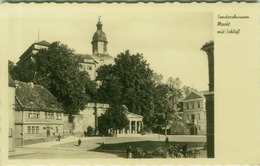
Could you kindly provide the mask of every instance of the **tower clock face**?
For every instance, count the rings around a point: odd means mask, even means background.
[[[98,53],[103,53],[104,51],[104,43],[102,42],[98,42]]]

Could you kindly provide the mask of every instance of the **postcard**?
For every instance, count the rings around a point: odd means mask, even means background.
[[[260,134],[259,72],[260,40],[260,6],[256,3],[143,3],[59,3],[1,3],[0,7],[1,43],[0,55],[1,59],[1,164],[6,165],[138,165],[186,165],[259,164]]]

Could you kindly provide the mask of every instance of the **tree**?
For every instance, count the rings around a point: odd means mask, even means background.
[[[100,67],[98,73],[97,80],[102,82],[99,92],[101,92],[103,97],[98,99],[105,101],[111,100],[112,96],[118,96],[117,103],[122,105],[126,105],[130,112],[138,114],[143,115],[145,120],[152,115],[154,109],[153,100],[153,95],[154,83],[152,79],[153,75],[153,71],[150,68],[148,63],[143,58],[142,54],[131,55],[129,51],[127,51],[118,55],[115,59],[115,65],[109,65]],[[112,85],[108,86],[109,83],[115,83],[118,88],[116,91],[112,90]],[[106,96],[107,100],[103,98]]]
[[[20,65],[15,65],[13,62],[9,61],[8,62],[9,72],[14,80],[18,80],[24,82],[33,82],[34,76],[35,78],[36,67],[35,63],[33,61],[29,60]]]
[[[179,78],[174,78],[170,77],[167,81],[167,83],[166,84],[162,83],[157,85],[155,90],[154,92],[155,112],[153,117],[153,121],[155,125],[154,127],[161,128],[159,129],[164,129],[165,133],[166,136],[167,134],[167,129],[170,125],[175,124],[180,124],[182,120],[180,116],[178,114],[178,109],[177,105],[178,105],[180,100],[183,98],[182,89],[180,88],[181,82]]]
[[[121,105],[112,105],[106,112],[106,113],[100,116],[99,119],[99,125],[98,125],[100,133],[106,135],[108,134],[108,131],[109,129],[113,131],[113,135],[114,134],[116,133],[116,130],[120,130],[126,127],[128,123],[128,121],[125,112],[124,107]]]
[[[39,50],[36,54],[32,55],[33,61],[29,60],[25,63],[18,65],[12,70],[12,74],[16,77],[13,78],[25,82],[33,82],[43,86],[51,92],[57,99],[57,100],[63,104],[65,112],[71,115],[73,114],[77,114],[79,110],[84,108],[86,103],[91,99],[91,95],[94,95],[95,93],[94,83],[92,83],[87,72],[78,70],[80,66],[79,59],[73,54],[73,50],[69,48],[65,45],[58,42],[53,42],[48,49],[43,49]]]
[[[155,85],[157,85],[162,84],[163,76],[164,75],[158,74],[154,72],[153,75],[152,80],[153,80]]]

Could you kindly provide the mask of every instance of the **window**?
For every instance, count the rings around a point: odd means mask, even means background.
[[[59,113],[56,113],[56,119],[59,119]]]
[[[29,134],[38,134],[39,132],[39,126],[29,126],[27,127],[28,133]]]
[[[31,126],[29,126],[27,127],[28,131],[28,134],[32,133],[31,132]]]
[[[189,109],[189,103],[187,103],[187,109]]]
[[[49,111],[47,114],[47,118],[50,119],[51,115]]]
[[[192,104],[192,108],[194,108],[194,102],[190,103]]]
[[[43,113],[45,114],[45,119],[47,119],[47,112]]]
[[[35,111],[32,111],[34,112],[30,111],[28,114],[28,118],[31,119],[40,119],[40,112],[38,111],[39,112]]]
[[[200,102],[198,102],[198,108],[200,108]]]
[[[56,126],[56,133],[60,132],[59,131],[58,126]]]
[[[198,113],[198,119],[201,119],[200,113]]]
[[[39,126],[36,126],[36,134],[40,133],[39,132]]]
[[[195,114],[191,114],[191,119],[194,120],[195,120]]]
[[[32,133],[35,134],[35,126],[32,126]]]
[[[37,112],[36,117],[38,119],[40,119],[40,112]]]

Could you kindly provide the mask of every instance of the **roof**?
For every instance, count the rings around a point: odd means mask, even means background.
[[[197,92],[194,92],[194,91],[190,93],[183,101],[195,99],[203,98],[205,97]]]
[[[127,118],[143,118],[143,116],[129,112],[130,111],[125,111],[125,114]]]
[[[15,83],[10,74],[9,73],[9,78],[8,83],[9,87],[15,87]]]
[[[44,40],[43,40],[41,41],[40,41],[34,44],[36,44],[45,46],[49,46],[52,45],[48,42]]]
[[[43,86],[39,85],[35,85],[32,83],[26,83],[18,81],[15,81],[17,85],[16,92],[16,100],[18,103],[18,104],[22,110],[42,111],[50,111],[59,112],[63,112],[62,106],[61,105],[53,95],[46,89]],[[15,108],[18,109],[20,108]]]
[[[99,20],[97,24],[96,23],[97,29],[97,30],[94,34],[92,38],[92,45],[93,43],[93,42],[98,41],[106,42],[107,44],[107,40],[106,35],[102,30],[102,24],[100,20]]]
[[[92,38],[92,42],[96,41],[100,41],[107,42],[106,34],[101,30],[97,30],[94,34]]]
[[[73,55],[80,57],[84,59],[94,59],[91,55],[87,54],[83,54],[75,53]]]

